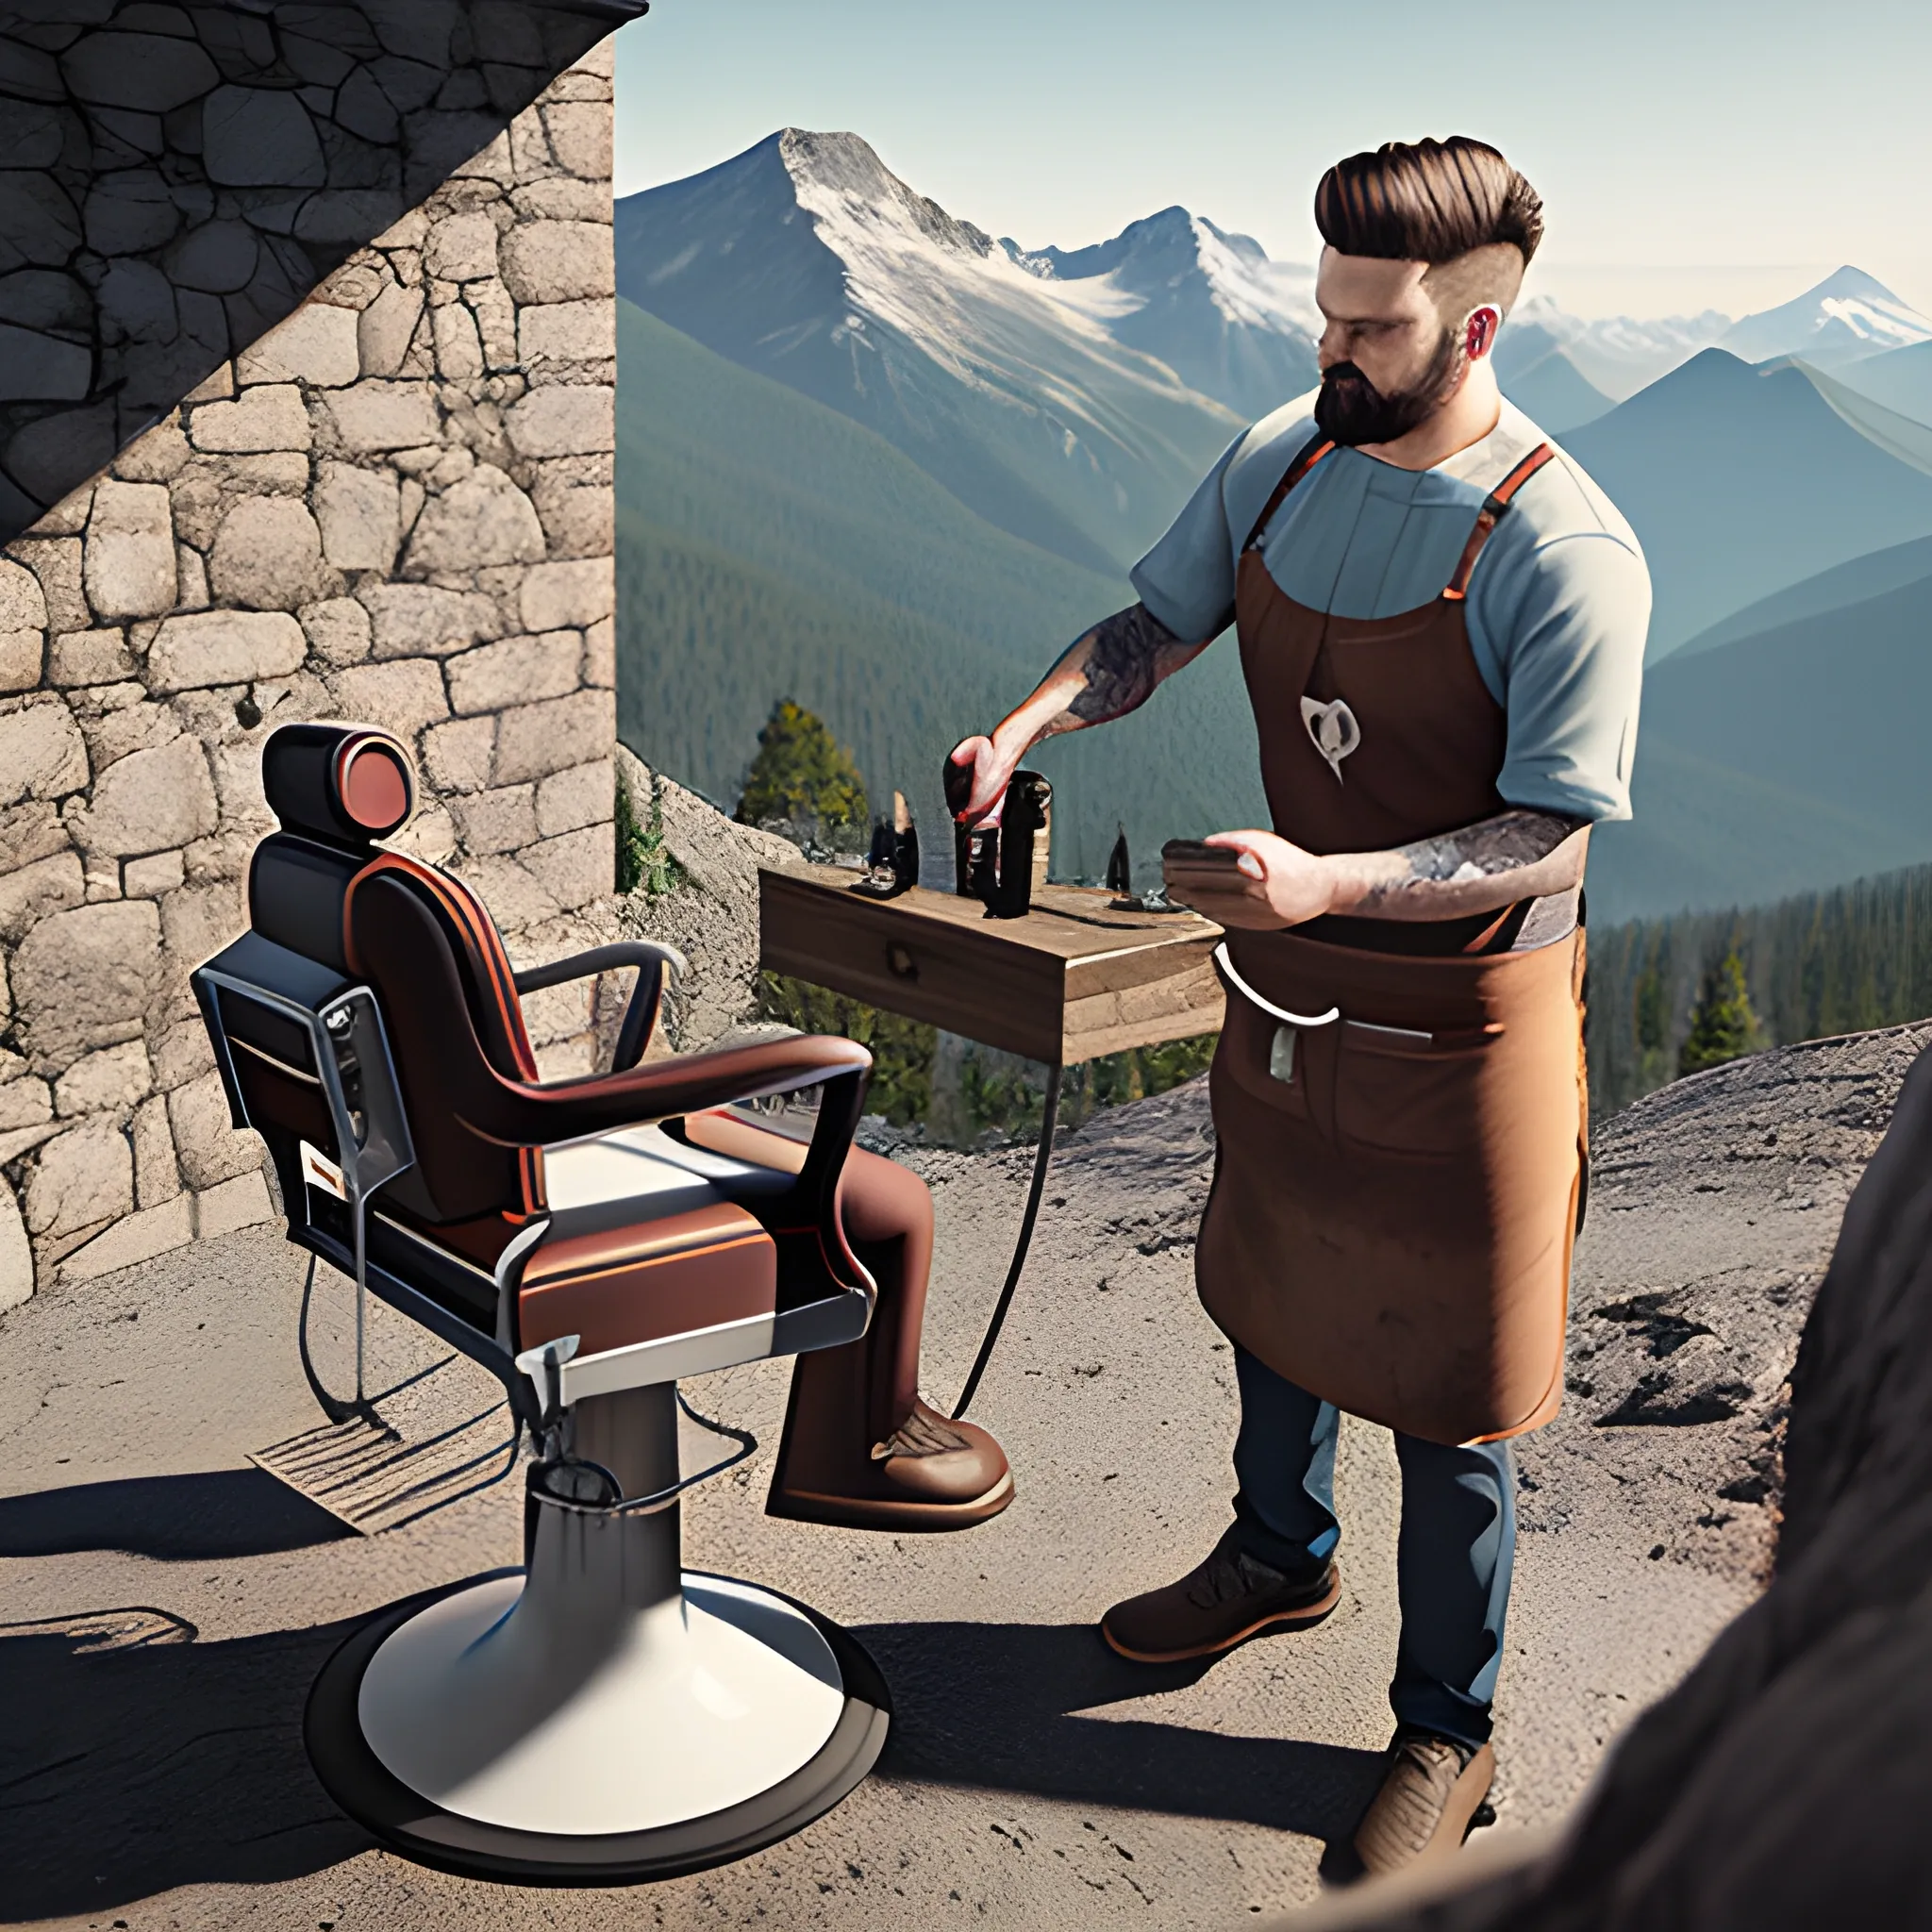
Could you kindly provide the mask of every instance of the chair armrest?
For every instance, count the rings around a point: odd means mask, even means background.
[[[838,1185],[863,1109],[873,1056],[865,1048],[844,1038],[797,1034],[764,1042],[659,1060],[628,1071],[537,1085],[502,1083],[525,1105],[535,1102],[552,1116],[526,1125],[521,1138],[547,1144],[641,1122],[671,1118],[816,1085],[824,1089],[815,1128],[791,1195],[785,1233],[814,1232],[823,1266],[838,1287],[874,1297],[877,1286],[850,1246],[838,1208]]]
[[[613,1058],[613,1071],[624,1072],[637,1066],[650,1040],[660,1006],[666,970],[675,978],[689,972],[689,962],[676,948],[655,941],[634,941],[605,945],[568,958],[514,973],[512,981],[519,995],[607,972],[636,966],[639,974],[620,1030]]]
[[[622,1071],[543,1083],[498,1082],[520,1120],[508,1137],[540,1145],[784,1092],[869,1072],[873,1058],[862,1045],[839,1037],[800,1035],[741,1047],[663,1058]]]
[[[601,946],[565,958],[516,972],[513,976],[518,993],[542,989],[603,972],[633,966],[647,970],[654,964],[670,967],[675,974],[681,975],[690,969],[685,956],[675,947],[656,941],[631,941]]]

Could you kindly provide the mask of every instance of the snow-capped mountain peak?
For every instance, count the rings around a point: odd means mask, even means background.
[[[997,252],[991,238],[972,224],[958,221],[936,202],[916,192],[885,167],[875,151],[859,136],[847,132],[819,133],[788,126],[774,137],[779,158],[796,186],[800,205],[828,220],[901,227],[933,247],[982,260]]]
[[[1272,261],[1259,242],[1174,205],[1132,224],[1107,242],[1073,250],[1011,251],[1037,273],[1050,273],[1070,297],[1107,316],[1115,339],[1146,351],[1172,366],[1186,383],[1245,417],[1256,418],[1313,385],[1317,374],[1312,341],[1320,327],[1310,268]]]
[[[1622,315],[1586,320],[1562,308],[1552,296],[1541,295],[1523,300],[1511,312],[1501,338],[1504,347],[1536,329],[1552,340],[1593,386],[1613,399],[1624,400],[1712,344],[1731,326],[1731,317],[1712,308],[1695,315],[1643,319]]]
[[[1313,302],[1313,274],[1304,266],[1271,261],[1261,244],[1251,237],[1223,230],[1210,221],[1175,205],[1132,224],[1109,241],[1069,252],[1047,246],[1027,258],[1050,263],[1060,281],[1101,279],[1143,305],[1183,287],[1191,277],[1200,277],[1201,291],[1226,321],[1302,339],[1318,334],[1321,322]]]
[[[1068,281],[907,185],[859,136],[787,128],[708,172],[623,199],[615,212],[619,291],[713,349],[828,403],[895,442],[987,520],[1082,564],[1113,573],[1150,541],[1238,425],[1229,408],[1131,338],[1139,298],[1097,282]]]
[[[1932,320],[1921,314],[1871,275],[1848,264],[1793,300],[1740,320],[1720,340],[1718,345],[1748,361],[1760,362],[1790,356],[1824,363],[1841,362],[1932,340]]]

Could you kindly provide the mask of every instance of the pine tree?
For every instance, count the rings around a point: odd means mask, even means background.
[[[1640,1053],[1648,1055],[1666,1045],[1668,1030],[1667,993],[1662,975],[1653,963],[1639,979],[1635,994],[1635,1030]]]
[[[1763,1044],[1763,1030],[1749,998],[1742,961],[1735,939],[1717,966],[1706,972],[1691,1013],[1690,1029],[1677,1058],[1679,1076],[1700,1072],[1757,1051]]]
[[[776,821],[833,833],[866,827],[870,814],[864,782],[851,753],[839,745],[823,720],[790,699],[778,701],[758,736],[759,751],[752,765],[736,813],[740,822],[756,824]]]

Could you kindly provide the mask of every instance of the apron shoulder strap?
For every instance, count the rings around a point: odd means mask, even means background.
[[[1487,541],[1524,483],[1553,458],[1555,453],[1550,443],[1541,443],[1522,459],[1485,500],[1454,575],[1441,595],[1445,601],[1457,602],[1466,599],[1469,579]]]
[[[1242,556],[1256,548],[1264,531],[1287,496],[1313,467],[1335,447],[1334,442],[1318,432],[1295,456],[1264,507],[1242,546]]]

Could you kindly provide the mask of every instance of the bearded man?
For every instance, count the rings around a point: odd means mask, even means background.
[[[1581,1044],[1582,884],[1590,825],[1625,816],[1651,590],[1638,541],[1600,489],[1498,391],[1491,352],[1542,232],[1540,198],[1494,148],[1463,138],[1387,146],[1332,168],[1317,189],[1322,386],[1240,436],[1131,577],[1141,600],[1077,640],[1015,712],[951,755],[974,770],[967,821],[993,811],[1024,751],[1041,738],[1124,716],[1233,623],[1255,715],[1273,829],[1230,831],[1169,856],[1169,889],[1224,925],[1227,1013],[1210,1080],[1218,1167],[1196,1253],[1201,1299],[1234,1344],[1241,1400],[1234,1520],[1205,1561],[1174,1584],[1113,1606],[1101,1627],[1116,1652],[1152,1664],[1212,1656],[1260,1634],[1308,1628],[1339,1600],[1333,1479],[1339,1409],[1392,1428],[1403,1478],[1394,1740],[1354,1844],[1371,1872],[1454,1850],[1482,1815],[1492,1776],[1491,1718],[1514,1551],[1512,1438],[1549,1420],[1560,1398],[1568,1271],[1588,1174]]]

